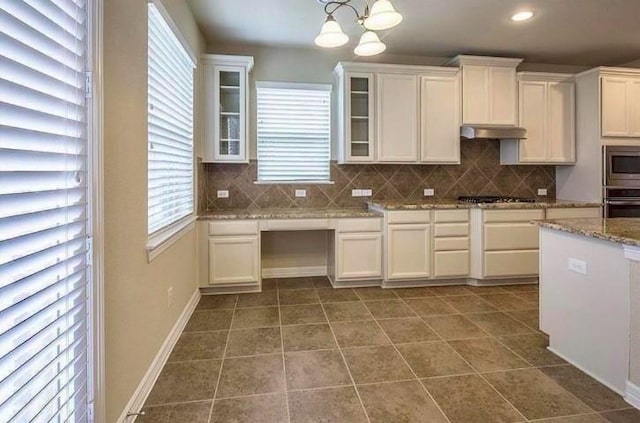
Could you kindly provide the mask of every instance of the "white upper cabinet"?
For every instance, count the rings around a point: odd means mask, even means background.
[[[203,113],[204,135],[202,150],[203,162],[248,163],[248,142],[249,102],[248,75],[253,65],[253,58],[245,56],[203,55],[201,59],[203,66],[205,94]]]
[[[518,122],[518,97],[516,75],[516,67],[523,59],[499,58],[461,55],[449,62],[462,68],[462,125],[495,125],[516,126]]]
[[[416,75],[412,75],[389,73],[377,73],[376,104],[378,112],[376,128],[378,162],[417,162],[418,156],[418,80]]]
[[[572,75],[560,74],[538,73],[523,72],[518,74],[519,98],[519,125],[526,129],[526,139],[518,140],[502,140],[501,145],[501,164],[573,164],[575,160],[575,86]]]
[[[455,164],[460,163],[460,78],[458,73],[450,75],[434,75],[422,76],[420,82],[421,107],[420,132],[420,160],[424,163],[448,163]]]
[[[602,123],[601,128],[603,137],[640,137],[640,77],[634,76],[603,76],[601,79],[601,101]]]

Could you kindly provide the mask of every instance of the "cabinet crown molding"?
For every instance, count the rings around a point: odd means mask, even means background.
[[[591,75],[608,76],[625,76],[640,77],[640,69],[635,68],[613,67],[598,67],[579,73],[574,77],[579,78],[586,77]]]
[[[565,73],[558,73],[536,72],[530,72],[518,72],[517,77],[519,81],[532,81],[555,82],[573,82],[575,78],[575,74]]]
[[[525,60],[521,58],[512,58],[496,57],[484,56],[462,55],[458,55],[446,63],[447,66],[458,66],[460,67],[468,65],[502,67],[516,68],[516,67]]]
[[[390,64],[378,63],[343,62],[339,62],[334,69],[334,74],[339,76],[346,72],[381,73],[415,74],[416,75],[426,74],[431,75],[456,75],[459,71],[458,69],[449,67],[437,66],[413,65]]]
[[[210,54],[204,54],[200,56],[202,62],[206,64],[227,65],[245,66],[247,69],[247,71],[251,71],[254,65],[254,59],[252,56],[232,55]]]

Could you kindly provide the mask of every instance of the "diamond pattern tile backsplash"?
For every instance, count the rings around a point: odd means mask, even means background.
[[[257,165],[254,160],[249,164],[199,164],[199,207],[201,211],[208,209],[259,208],[336,207],[365,207],[369,197],[351,197],[352,189],[371,189],[373,193],[372,200],[410,200],[424,199],[423,192],[424,188],[433,188],[437,199],[451,199],[463,195],[498,195],[536,198],[537,188],[546,188],[548,192],[547,198],[555,198],[555,166],[500,166],[500,142],[493,140],[461,140],[461,165],[406,165],[386,164],[364,165],[341,165],[331,162],[331,180],[335,183],[325,185],[277,184],[255,184],[257,177]],[[217,190],[229,190],[229,198],[217,199]],[[295,198],[295,189],[306,189],[306,198]]]

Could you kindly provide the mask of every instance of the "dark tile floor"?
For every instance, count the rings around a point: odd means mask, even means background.
[[[640,411],[633,409],[613,392],[546,350],[547,337],[538,330],[537,285],[480,288],[459,286],[386,290],[381,288],[333,289],[325,278],[265,280],[263,293],[203,297],[158,379],[144,407],[146,415],[137,422],[172,423],[371,422],[439,422],[462,423],[546,421],[560,423],[640,423]]]

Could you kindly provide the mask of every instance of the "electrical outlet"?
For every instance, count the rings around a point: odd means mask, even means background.
[[[218,190],[217,193],[217,198],[229,198],[229,191],[227,190]]]
[[[167,307],[169,308],[172,306],[173,302],[173,287],[169,287],[167,293]]]
[[[538,189],[537,191],[537,195],[540,196],[547,196],[547,189]]]
[[[426,196],[430,197],[435,195],[435,190],[430,188],[426,188],[428,189],[424,189],[424,196]]]
[[[306,189],[296,189],[295,192],[295,197],[301,198],[306,197]]]
[[[352,197],[361,197],[362,195],[362,190],[360,189],[352,189]]]
[[[583,275],[587,275],[587,263],[584,261],[577,259],[573,258],[569,258],[568,261],[568,268],[569,270]]]
[[[372,195],[372,189],[365,189],[363,190],[362,191],[362,196],[367,197],[371,197]]]

